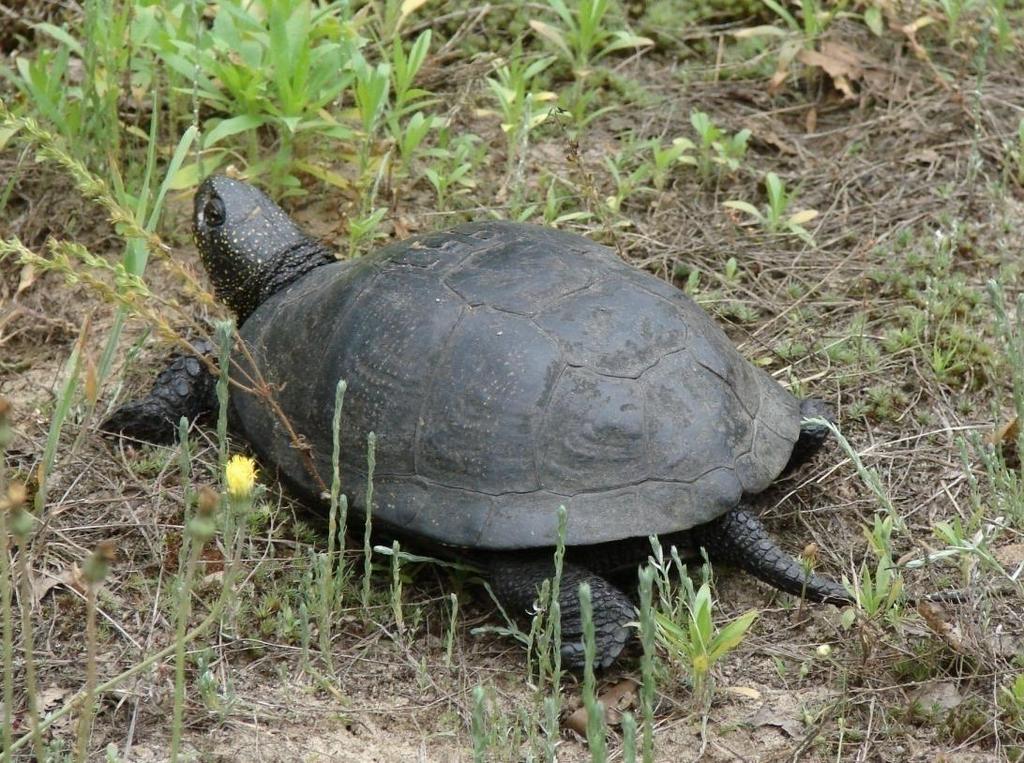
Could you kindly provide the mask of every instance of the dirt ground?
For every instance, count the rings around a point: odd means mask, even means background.
[[[1024,112],[1024,50],[1009,51],[980,71],[970,46],[919,58],[909,37],[874,38],[862,25],[835,23],[827,39],[857,54],[857,68],[836,74],[807,64],[775,91],[708,53],[686,62],[656,52],[621,61],[615,75],[640,85],[644,96],[594,122],[575,145],[555,124],[536,132],[524,170],[525,183],[537,190],[549,172],[577,191],[573,203],[592,210],[615,189],[603,159],[621,152],[627,136],[690,136],[690,111],[704,110],[729,131],[751,129],[751,148],[740,171],[710,187],[679,171],[664,191],[630,196],[617,217],[602,213],[572,227],[618,248],[630,261],[682,287],[696,270],[695,298],[722,321],[745,355],[802,395],[813,394],[835,404],[843,431],[907,524],[897,551],[909,560],[944,546],[931,532],[936,523],[971,516],[974,482],[991,517],[1007,513],[984,482],[984,465],[961,442],[1010,420],[1011,372],[985,284],[998,277],[1010,303],[1020,289],[1024,190],[1007,172],[1007,152]],[[991,585],[977,566],[934,565],[904,572],[911,593],[966,586],[975,592],[929,619],[918,615],[846,629],[835,606],[796,608],[793,601],[731,570],[715,571],[722,620],[756,607],[762,614],[747,639],[718,667],[716,700],[703,718],[678,670],[661,677],[656,717],[657,760],[761,760],[980,761],[1011,759],[996,697],[1008,673],[1021,670],[1023,615],[1019,597],[983,595]],[[488,713],[507,737],[493,740],[486,759],[523,760],[517,721],[529,701],[521,649],[509,639],[471,631],[497,621],[476,587],[423,565],[404,588],[407,632],[396,636],[383,573],[368,621],[354,599],[336,628],[332,654],[337,677],[328,688],[303,671],[299,643],[276,630],[240,637],[219,631],[201,640],[189,687],[186,744],[199,760],[471,761],[472,688],[488,686]],[[183,498],[174,449],[136,449],[99,437],[95,426],[109,406],[143,390],[168,349],[131,319],[95,412],[78,402],[62,435],[43,519],[30,553],[39,682],[47,711],[58,707],[83,684],[84,608],[77,569],[100,540],[116,540],[117,558],[101,596],[100,678],[113,676],[171,641],[172,537],[181,531]],[[19,266],[0,260],[0,393],[14,404],[16,440],[6,457],[8,472],[33,479],[70,354],[80,336],[92,363],[99,359],[114,313],[93,291]],[[842,449],[832,446],[810,466],[774,487],[758,504],[774,534],[794,553],[815,542],[824,573],[850,576],[869,555],[864,529],[880,506]],[[10,148],[0,154],[0,176],[16,178],[0,229],[40,252],[48,235],[70,238],[105,256],[120,257],[119,238],[66,178]],[[164,760],[169,744],[173,667],[166,662],[104,698],[91,741],[96,760],[111,743],[127,761]],[[271,517],[246,550],[249,574],[241,591],[256,610],[324,539],[287,497],[269,485]],[[439,219],[425,184],[405,188],[385,221],[394,236],[501,210],[504,161],[493,162],[464,212]],[[818,217],[807,224],[814,245],[767,232],[721,203],[732,198],[763,204],[763,174],[773,170]],[[480,111],[487,98],[480,71],[467,65],[429,81],[451,104],[459,128],[481,135],[499,156],[505,145],[496,118]],[[318,190],[292,204],[297,217],[326,239],[340,243],[351,199]],[[187,234],[190,200],[176,197],[163,229],[175,260],[198,274],[201,269]],[[155,291],[187,298],[174,271],[157,261],[146,274]],[[444,644],[452,586],[459,591],[461,609],[450,667]],[[210,480],[216,455],[211,433],[198,434],[197,474]],[[1001,535],[997,550],[1012,571],[1024,542],[1018,526]],[[584,740],[566,728],[558,760],[590,760]],[[625,659],[601,676],[602,688],[640,674],[637,662]],[[888,339],[922,320],[921,339],[896,348]],[[51,737],[73,747],[74,721],[55,725]],[[570,709],[579,703],[580,687],[570,676],[563,687]]]

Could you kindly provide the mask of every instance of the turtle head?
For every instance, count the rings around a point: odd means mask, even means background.
[[[217,295],[237,316],[240,324],[268,297],[311,269],[334,259],[327,247],[311,238],[274,202],[261,190],[245,182],[214,174],[203,181],[194,197],[193,229],[194,239]]]

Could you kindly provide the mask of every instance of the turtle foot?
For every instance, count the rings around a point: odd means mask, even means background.
[[[581,583],[586,582],[590,585],[595,644],[594,668],[607,668],[616,660],[632,637],[635,630],[628,624],[636,619],[636,608],[625,594],[602,577],[585,568],[569,563],[564,563],[559,591],[559,603],[561,614],[561,654],[563,665],[574,671],[582,671],[585,665],[583,622],[578,592]],[[495,594],[512,617],[522,616],[533,610],[543,580],[553,578],[554,566],[551,556],[500,554],[490,561],[490,581]]]

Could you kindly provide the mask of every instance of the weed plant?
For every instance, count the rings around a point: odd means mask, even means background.
[[[121,3],[85,2],[79,17],[35,25],[35,46],[0,69],[8,88],[0,112],[0,145],[19,145],[68,177],[81,197],[97,202],[120,236],[115,258],[101,257],[73,241],[54,239],[41,254],[13,236],[0,242],[0,260],[81,286],[117,311],[92,358],[98,323],[84,322],[64,361],[31,485],[0,462],[0,618],[4,677],[2,742],[5,759],[32,754],[38,760],[96,758],[97,727],[111,711],[111,695],[154,670],[173,665],[167,751],[170,759],[190,757],[188,730],[230,721],[240,706],[230,660],[217,650],[227,638],[259,655],[271,640],[298,650],[302,672],[320,694],[345,702],[335,648],[353,621],[363,620],[366,635],[393,630],[408,655],[422,630],[420,608],[406,583],[415,570],[432,564],[459,583],[473,571],[390,547],[371,549],[372,510],[364,516],[360,582],[345,544],[347,504],[340,490],[336,436],[328,538],[296,519],[283,529],[243,470],[232,470],[225,417],[216,422],[216,466],[203,466],[194,432],[182,426],[175,452],[141,450],[125,459],[146,480],[174,471],[181,484],[180,544],[168,602],[159,603],[171,640],[104,678],[102,606],[105,584],[122,574],[104,543],[80,547],[84,588],[82,668],[74,693],[52,709],[43,705],[40,688],[42,635],[28,586],[46,543],[61,460],[78,452],[118,381],[111,378],[127,320],[138,317],[162,340],[188,351],[188,336],[211,333],[151,278],[157,261],[205,312],[211,301],[186,269],[165,257],[172,241],[157,234],[176,196],[211,171],[238,163],[281,196],[302,194],[314,181],[346,201],[343,249],[354,255],[401,223],[401,202],[427,194],[440,222],[484,203],[492,150],[478,113],[429,90],[459,44],[488,25],[486,14],[450,36],[426,2],[390,0],[372,4],[299,0],[226,0],[215,7],[184,0]],[[764,176],[764,201],[725,203],[774,236],[771,253],[789,257],[794,238],[824,257],[830,243],[805,228],[815,212],[797,209],[794,191],[755,157],[751,132],[728,133],[710,100],[686,97],[682,123],[619,132],[606,122],[625,80],[614,72],[632,54],[665,55],[630,29],[623,5],[602,0],[549,1],[530,22],[532,36],[468,53],[460,63],[478,65],[476,102],[498,111],[508,205],[493,213],[571,227],[599,220],[620,239],[659,251],[658,231],[625,231],[630,215],[690,183],[709,190]],[[676,694],[679,675],[688,677],[698,709],[714,701],[716,665],[735,658],[757,615],[753,611],[721,623],[707,574],[692,582],[677,558],[657,548],[639,573],[640,685],[634,713],[623,715],[619,740],[593,672],[593,623],[586,628],[588,663],[580,690],[562,669],[559,604],[566,521],[563,511],[551,580],[541,589],[526,633],[512,623],[501,631],[526,645],[526,704],[509,710],[490,675],[470,690],[452,724],[470,742],[475,760],[559,758],[568,695],[579,690],[587,710],[590,757],[657,760],[659,693]],[[856,671],[832,655],[802,662],[799,681],[825,663],[842,693],[837,760],[859,733],[851,683],[873,703],[867,730],[898,730],[912,711],[874,688],[879,677],[953,678],[921,657],[944,647],[940,639],[898,640],[914,614],[905,604],[905,572],[949,565],[966,590],[980,599],[997,584],[1020,597],[1021,570],[996,552],[1016,542],[1023,525],[1018,436],[1000,444],[969,436],[960,447],[966,511],[928,522],[923,542],[869,457],[839,437],[857,482],[878,504],[863,526],[868,559],[845,580],[859,605],[844,610],[840,623],[878,650],[891,638],[906,654],[903,663],[874,662],[866,646]],[[844,389],[845,414],[892,425],[911,403],[882,373],[891,356],[909,357],[928,381],[954,397],[1006,383],[1016,417],[1024,416],[1024,353],[1012,278],[989,294],[971,285],[986,262],[968,250],[964,228],[946,224],[934,238],[907,225],[908,241],[875,258],[889,261],[864,279],[886,314],[844,318],[837,337],[787,336],[779,354],[794,365],[813,352],[836,368],[857,365],[869,377],[861,396]],[[906,44],[881,4],[846,7],[809,1],[765,4],[783,34],[721,35],[724,62],[745,56],[743,71],[768,79],[778,62],[764,38],[811,49],[846,23],[862,23],[877,40]],[[988,734],[1013,757],[1024,745],[1024,681],[1020,654],[996,661],[983,647],[956,657],[961,670],[973,662],[993,674],[984,705],[974,695],[940,721],[947,739],[967,746]],[[1011,3],[943,2],[932,3],[920,40],[959,55],[979,33],[992,36],[994,52],[1011,60],[1017,17]],[[778,275],[770,258],[731,251],[708,263],[707,244],[696,237],[685,267],[686,289],[706,300],[761,289]],[[478,615],[454,593],[443,598],[443,665],[459,672],[460,630]],[[994,138],[1003,183],[1024,186],[1024,121]],[[568,174],[553,160],[534,178],[541,149],[550,149],[556,114],[569,127],[567,152],[578,159]],[[12,423],[34,415],[0,403],[0,451],[12,445]],[[219,368],[228,368],[234,332],[226,323],[213,328]],[[272,549],[300,547],[286,562],[253,556],[257,527]],[[598,148],[607,127],[621,146],[587,165],[581,150]],[[818,718],[813,743],[829,751],[828,720]],[[375,584],[373,554],[389,558],[390,572]],[[207,558],[224,560],[224,572],[203,581]],[[808,289],[792,296],[791,319],[806,307]],[[843,304],[849,295],[827,289],[813,299]],[[334,434],[343,424],[343,385],[334,406]],[[370,441],[366,504],[371,507],[374,442]],[[416,678],[426,686],[434,678],[423,656]],[[944,88],[962,62],[941,71],[935,87]],[[228,377],[222,373],[217,396],[226,412]],[[716,275],[714,294],[701,281],[701,270]],[[10,178],[0,199],[5,208],[18,177]],[[979,328],[994,313],[996,331]],[[961,683],[983,682],[980,669]],[[26,723],[13,722],[21,703]]]

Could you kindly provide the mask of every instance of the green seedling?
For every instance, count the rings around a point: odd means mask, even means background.
[[[629,29],[610,30],[606,25],[606,16],[608,9],[608,0],[580,0],[573,11],[564,0],[548,0],[548,6],[557,16],[561,26],[557,26],[535,19],[530,21],[531,28],[557,51],[565,62],[570,65],[577,80],[584,80],[591,74],[596,63],[614,52],[627,49],[636,50],[653,45],[653,40],[633,34]]]
[[[964,15],[974,4],[974,0],[936,0],[937,5],[941,8],[942,14],[945,18],[947,34],[947,43],[953,44],[962,38],[963,30],[961,23]]]
[[[496,67],[493,76],[485,79],[497,103],[501,119],[501,129],[505,133],[507,148],[507,181],[517,188],[523,185],[518,177],[527,153],[530,133],[548,118],[551,108],[547,105],[558,97],[552,92],[535,88],[535,80],[555,61],[554,57],[543,57],[531,61],[522,55],[521,49],[517,47],[513,51],[508,61]]]
[[[804,47],[812,49],[835,15],[835,11],[825,11],[822,4],[816,0],[800,0],[800,16],[799,20],[788,9],[784,3],[776,0],[763,0],[765,6],[778,16],[792,34],[802,36]]]
[[[584,654],[585,658],[583,699],[587,717],[586,734],[592,761],[596,763],[604,763],[607,758],[605,714],[604,707],[597,699],[595,674],[594,675],[595,643],[595,633],[590,585],[584,581],[578,588],[582,626],[584,635]]]
[[[352,128],[329,115],[325,109],[357,81],[356,67],[366,67],[360,52],[366,43],[347,3],[314,4],[308,0],[267,0],[250,4],[232,0],[218,4],[212,25],[196,24],[192,16],[194,4],[182,1],[139,8],[133,32],[136,45],[153,53],[172,74],[175,88],[194,95],[196,102],[212,112],[203,140],[205,170],[227,159],[227,151],[219,144],[234,135],[245,140],[250,161],[250,175],[271,168],[277,181],[294,188],[299,183],[290,173],[297,139],[308,137],[350,140],[354,134]],[[256,131],[271,127],[281,142],[273,158],[266,161]],[[196,168],[192,167],[177,180],[178,188],[195,180]]]
[[[1008,723],[1016,725],[1018,733],[1024,734],[1024,673],[1019,673],[1010,681],[1001,687],[998,696],[998,704]]]
[[[695,164],[703,182],[707,182],[717,178],[720,173],[733,173],[739,168],[746,153],[751,131],[745,128],[730,136],[715,124],[705,112],[693,111],[690,116],[690,121],[698,140],[695,147],[697,151],[695,161],[686,163]]]
[[[1006,155],[1006,165],[1008,173],[1015,183],[1024,187],[1024,117],[1019,122],[1017,129],[1014,142],[1007,146]]]
[[[769,203],[761,210],[747,202],[736,200],[723,202],[724,206],[751,215],[770,233],[788,233],[796,236],[809,245],[813,245],[813,237],[803,226],[817,217],[819,213],[811,209],[804,209],[788,214],[793,198],[787,191],[781,179],[774,172],[769,172],[764,180]]]
[[[652,554],[646,569],[650,569],[658,594],[657,606],[652,610],[658,644],[665,648],[673,662],[688,673],[691,679],[695,699],[704,707],[711,699],[713,688],[710,680],[711,670],[718,661],[738,646],[758,615],[757,611],[750,610],[720,630],[714,623],[709,564],[701,567],[701,586],[695,587],[676,548],[671,548],[670,558],[666,558],[662,545],[655,536],[651,540]],[[645,577],[641,575],[641,583],[645,585]]]
[[[423,111],[437,102],[428,91],[414,86],[415,79],[428,55],[431,41],[431,33],[429,29],[420,34],[407,53],[401,41],[396,39],[391,64],[392,88],[394,101],[386,118],[388,130],[399,151],[400,161],[398,173],[404,175],[424,140],[431,131],[442,126],[443,120],[438,117],[429,116]]]
[[[401,159],[397,174],[407,174],[409,166],[423,142],[430,133],[443,125],[443,120],[438,117],[429,117],[418,111],[404,123],[392,126],[389,119],[389,126]]]
[[[697,159],[690,154],[695,148],[695,144],[690,140],[684,137],[676,137],[668,146],[664,146],[659,139],[650,140],[651,154],[653,168],[650,174],[655,188],[660,191],[665,189],[671,172],[678,164],[696,165]]]
[[[658,641],[679,664],[686,666],[692,681],[694,696],[703,704],[710,700],[712,688],[710,681],[711,670],[717,662],[734,650],[740,644],[759,613],[753,610],[747,612],[720,629],[716,626],[713,619],[713,604],[710,586],[705,580],[696,590],[685,572],[681,577],[681,584],[686,596],[686,615],[682,623],[662,612],[655,612],[658,631]]]
[[[843,575],[843,584],[855,599],[858,608],[872,619],[896,610],[902,604],[904,587],[902,577],[894,562],[887,554],[883,554],[876,561],[873,572],[867,562],[862,564],[859,575],[851,581]],[[848,628],[856,617],[856,610],[849,609],[844,612],[843,622]]]
[[[447,127],[439,131],[438,146],[427,152],[434,160],[432,164],[424,169],[424,175],[435,191],[438,211],[449,210],[453,195],[468,193],[476,184],[471,174],[476,161],[476,151],[481,142],[478,136],[468,133],[451,138]]]
[[[625,151],[605,158],[605,164],[615,184],[615,193],[606,197],[605,201],[610,210],[617,213],[621,211],[622,204],[634,193],[644,188],[652,173],[652,166],[648,163],[641,163],[629,169],[625,166],[631,162],[632,157]]]
[[[582,222],[592,218],[592,213],[587,211],[574,208],[568,211],[569,206],[577,197],[571,193],[572,188],[555,176],[552,176],[549,181],[543,209],[543,217],[545,224],[555,227],[572,222]],[[559,193],[559,186],[566,186],[568,193]]]

